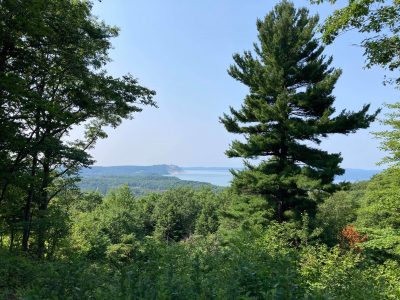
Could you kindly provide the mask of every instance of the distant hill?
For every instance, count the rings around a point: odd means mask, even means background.
[[[166,176],[155,174],[138,174],[134,175],[98,175],[82,176],[82,180],[77,184],[83,191],[97,191],[103,194],[122,185],[128,185],[133,193],[136,195],[142,195],[151,192],[160,192],[171,189],[181,187],[189,187],[193,188],[210,187],[214,189],[219,188],[209,183],[200,182],[184,180],[171,176]]]
[[[175,165],[170,165],[162,164],[164,165],[140,166],[111,166],[107,167],[99,166],[94,166],[90,168],[86,168],[81,170],[80,175],[85,177],[90,176],[117,176],[130,175],[128,176],[135,175],[156,175],[154,174],[161,175],[167,175],[181,171],[181,168]]]
[[[229,170],[232,169],[240,170],[239,168],[219,167],[181,167],[174,165],[154,165],[150,166],[115,166],[107,167],[95,166],[91,168],[83,169],[80,173],[82,180],[79,185],[82,190],[96,190],[104,194],[110,190],[126,183],[136,195],[143,194],[154,191],[164,191],[172,188],[183,187],[190,187],[197,188],[207,186],[215,188],[219,187],[228,186],[233,177]],[[346,181],[351,182],[369,180],[371,177],[380,172],[380,170],[350,169],[346,169],[344,175],[336,177],[336,182]]]

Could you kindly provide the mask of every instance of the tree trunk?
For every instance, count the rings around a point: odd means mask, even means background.
[[[281,134],[280,146],[280,150],[278,156],[278,170],[277,170],[279,175],[284,172],[285,168],[287,164],[288,154],[288,148],[286,144],[286,133],[283,131]],[[287,192],[284,187],[282,187],[280,183],[278,188],[277,195],[277,218],[278,222],[283,222],[284,218],[285,204],[287,200]]]
[[[15,218],[14,216],[11,223],[10,234],[10,238],[9,251],[12,251],[14,246],[14,239],[15,233],[14,226],[15,222]]]
[[[35,186],[33,182],[31,182],[30,185],[26,202],[24,209],[23,223],[23,225],[22,251],[25,251],[24,252],[28,251],[29,240],[31,228],[31,208],[33,200]],[[35,154],[33,158],[31,172],[31,178],[33,181],[36,175],[37,161],[37,154]]]
[[[47,189],[49,185],[50,179],[50,168],[47,159],[44,159],[43,168],[43,174],[42,183],[40,191],[39,201],[38,224],[38,229],[37,244],[38,248],[37,250],[37,254],[39,258],[43,258],[45,254],[45,247],[46,227],[45,222],[48,205],[48,193]]]

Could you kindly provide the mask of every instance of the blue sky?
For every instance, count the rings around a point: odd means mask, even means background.
[[[251,49],[257,35],[255,24],[257,18],[262,18],[275,5],[277,1],[241,0],[208,0],[194,1],[172,0],[105,0],[95,4],[94,13],[108,24],[116,25],[121,29],[120,36],[112,41],[114,48],[110,53],[112,60],[107,70],[117,77],[129,72],[139,79],[140,83],[156,91],[159,108],[146,108],[132,120],[127,120],[117,129],[108,130],[109,137],[99,142],[92,153],[98,165],[145,165],[166,163],[184,166],[241,166],[241,159],[228,159],[224,153],[235,136],[228,134],[217,118],[227,111],[229,106],[239,107],[247,91],[246,87],[232,79],[226,71],[232,60],[233,53]],[[326,47],[326,53],[334,57],[333,65],[344,70],[333,94],[337,97],[336,106],[338,111],[344,109],[357,110],[365,103],[371,103],[373,111],[384,102],[392,103],[398,100],[398,90],[382,85],[384,71],[378,68],[364,70],[363,50],[355,45],[362,37],[357,32],[344,34],[333,45]],[[324,141],[320,147],[332,152],[341,152],[344,159],[342,165],[347,168],[375,168],[382,155],[378,149],[379,144],[369,133],[382,128],[376,123],[369,129],[347,136],[333,136]],[[312,6],[306,1],[294,1],[297,6],[308,5],[312,13],[318,12],[323,20],[335,8],[329,5]]]

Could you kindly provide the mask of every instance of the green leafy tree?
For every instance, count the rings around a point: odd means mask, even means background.
[[[195,233],[199,235],[205,235],[214,233],[218,230],[220,223],[220,210],[224,202],[221,196],[222,193],[216,193],[209,189],[204,189],[197,192],[197,196],[200,200],[200,209],[196,220],[195,229]]]
[[[95,191],[88,191],[90,192],[80,193],[69,194],[66,196],[72,198],[73,203],[72,204],[72,211],[83,212],[89,212],[93,211],[96,207],[102,203],[103,199],[103,197],[99,192]]]
[[[364,195],[360,200],[360,206],[357,212],[357,217],[356,224],[360,230],[368,234],[368,240],[362,246],[379,252],[379,257],[386,257],[382,254],[388,254],[400,256],[400,200],[399,196],[400,190],[400,170],[397,168],[390,168],[372,178],[368,185]]]
[[[106,197],[92,210],[78,213],[73,216],[75,220],[72,230],[72,239],[74,243],[73,247],[85,253],[89,257],[93,259],[100,259],[105,258],[107,253],[121,250],[122,245],[126,246],[126,242],[135,240],[135,236],[139,236],[141,231],[141,224],[137,214],[135,214],[138,209],[136,204],[136,200],[130,191],[128,186],[125,185],[108,193]],[[133,247],[130,248],[133,252]]]
[[[316,225],[321,231],[320,237],[327,245],[332,246],[338,244],[341,230],[347,226],[355,222],[357,217],[357,210],[360,206],[360,202],[365,192],[368,182],[359,182],[351,185],[349,189],[338,191],[333,194],[318,205],[316,217]]]
[[[364,54],[367,60],[367,67],[378,65],[395,72],[400,66],[400,54],[398,49],[400,48],[400,28],[399,24],[400,16],[400,2],[397,0],[384,1],[386,0],[349,0],[347,5],[342,8],[335,10],[333,14],[327,18],[322,28],[323,38],[324,42],[331,44],[337,36],[349,30],[357,30],[364,35],[361,45],[365,50]],[[387,80],[400,85],[400,77]],[[327,1],[321,0],[313,0],[312,3],[321,3]],[[330,3],[336,3],[336,0],[329,0]]]
[[[103,130],[105,126],[117,127],[124,118],[129,118],[135,113],[141,111],[144,105],[156,105],[152,99],[154,92],[139,85],[134,77],[129,74],[119,78],[109,75],[105,69],[105,64],[109,61],[108,52],[111,47],[110,39],[118,35],[118,29],[107,25],[93,17],[91,13],[92,3],[88,1],[72,1],[68,0],[54,1],[37,0],[31,1],[0,1],[0,14],[2,18],[0,31],[2,38],[0,48],[0,74],[2,83],[0,87],[1,102],[0,119],[0,126],[11,133],[0,137],[0,154],[2,169],[0,203],[4,201],[7,190],[11,185],[17,185],[26,191],[25,203],[22,208],[24,226],[23,230],[22,249],[28,250],[31,231],[32,212],[37,212],[35,232],[37,253],[40,257],[44,255],[46,242],[45,231],[46,218],[50,201],[67,186],[71,185],[74,181],[71,177],[81,167],[90,165],[94,162],[87,151],[95,145],[97,140],[107,136]],[[78,140],[68,142],[66,138],[74,127],[80,125],[86,128],[84,136]]]
[[[385,106],[391,110],[391,112],[387,113],[385,119],[380,122],[384,125],[391,127],[391,130],[387,130],[379,132],[374,133],[377,138],[381,140],[381,144],[380,146],[381,150],[385,151],[387,155],[383,158],[380,164],[398,165],[400,162],[400,103],[393,104],[388,104]]]
[[[371,115],[367,114],[370,105],[366,105],[358,112],[345,111],[335,114],[333,90],[341,72],[330,67],[333,58],[327,58],[322,54],[324,49],[315,37],[318,20],[317,16],[310,17],[306,8],[296,10],[291,2],[284,1],[279,4],[262,20],[258,20],[257,25],[259,43],[254,45],[254,52],[247,51],[242,55],[234,54],[235,63],[228,71],[231,76],[248,87],[249,91],[240,110],[231,109],[231,115],[226,114],[220,119],[229,132],[244,135],[244,141],[234,141],[226,154],[230,157],[242,157],[247,159],[266,158],[257,166],[246,162],[247,170],[234,173],[233,187],[243,193],[259,194],[272,204],[276,211],[275,218],[280,221],[300,216],[303,211],[314,212],[316,202],[308,195],[312,192],[331,191],[334,176],[344,172],[339,166],[341,159],[340,154],[330,154],[315,147],[310,143],[319,144],[322,139],[333,133],[346,134],[354,132],[360,128],[367,128],[375,118],[377,113]]]
[[[154,236],[161,240],[168,242],[179,241],[190,237],[195,231],[196,221],[201,208],[199,199],[197,197],[194,190],[183,188],[171,190],[162,194],[158,202],[154,208],[152,217],[155,224]]]
[[[374,177],[369,183],[366,194],[361,200],[361,206],[358,212],[357,224],[368,234],[369,238],[366,244],[368,248],[378,251],[380,257],[384,254],[400,256],[400,216],[398,208],[400,204],[398,197],[400,184],[399,178],[400,150],[400,103],[386,105],[391,111],[386,114],[386,118],[382,120],[382,124],[391,127],[391,129],[374,133],[377,138],[381,140],[381,149],[387,154],[380,163],[392,166]]]

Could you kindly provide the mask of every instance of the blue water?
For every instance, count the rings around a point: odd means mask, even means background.
[[[221,186],[229,186],[233,176],[229,171],[229,168],[182,168],[184,172],[180,173],[174,173],[170,175],[180,178],[178,179],[186,180],[204,182],[210,183],[214,185]]]
[[[180,178],[178,179],[186,180],[204,182],[219,186],[229,186],[233,176],[229,171],[231,168],[222,168],[181,168],[184,172],[169,174],[171,175]],[[346,169],[345,174],[336,178],[336,182],[344,181],[355,182],[355,181],[368,180],[374,175],[380,172],[380,170],[374,170],[352,169]]]

